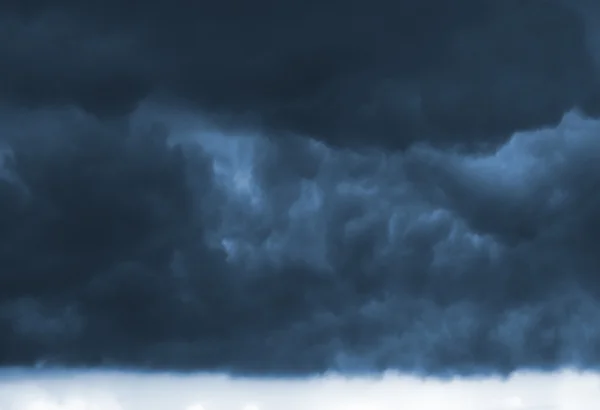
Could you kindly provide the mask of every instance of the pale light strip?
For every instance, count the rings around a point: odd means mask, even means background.
[[[23,371],[6,373],[0,379],[0,409],[7,410],[406,410],[593,410],[600,402],[600,374],[564,372],[547,374],[521,373],[503,381],[497,378],[471,379],[457,379],[446,381],[424,379],[390,374],[380,378],[345,378],[335,375],[307,380],[280,380],[238,379],[215,375],[198,375],[140,374],[117,372],[44,372]]]

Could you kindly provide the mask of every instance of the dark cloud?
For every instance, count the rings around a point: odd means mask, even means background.
[[[309,134],[334,145],[349,146],[372,145],[403,149],[416,140],[428,140],[443,144],[494,145],[515,130],[557,123],[565,111],[579,105],[597,112],[598,90],[594,62],[584,24],[590,7],[580,0],[577,7],[553,1],[488,0],[350,1],[231,1],[207,2],[152,1],[143,3],[95,0],[84,3],[65,0],[50,2],[4,1],[0,11],[3,42],[0,51],[2,58],[2,96],[30,107],[71,103],[104,117],[128,113],[148,94],[181,99],[232,123],[259,125],[275,133]]]
[[[315,140],[299,139],[289,144],[253,133],[224,135],[192,111],[186,113],[145,105],[128,119],[98,120],[76,109],[4,110],[1,130],[4,143],[0,211],[0,364],[5,365],[93,365],[182,370],[214,370],[259,374],[305,374],[330,370],[361,372],[391,369],[439,375],[512,371],[519,368],[594,367],[600,362],[596,324],[600,316],[597,244],[598,208],[598,122],[570,112],[557,127],[517,134],[493,153],[468,155],[420,145],[402,153],[332,149]],[[150,126],[159,119],[164,126]]]
[[[512,371],[519,368],[596,367],[600,361],[598,257],[600,148],[598,141],[598,51],[593,24],[600,15],[589,2],[459,0],[455,1],[197,2],[78,2],[62,0],[51,3],[35,1],[3,2],[0,11],[0,57],[0,365],[44,364],[228,371],[235,373],[305,374],[329,370],[360,372],[394,369],[439,375]]]

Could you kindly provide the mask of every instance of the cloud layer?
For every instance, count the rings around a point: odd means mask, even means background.
[[[0,45],[2,89],[0,123],[0,365],[99,366],[184,370],[216,370],[238,374],[305,375],[333,370],[349,373],[378,372],[390,369],[438,376],[511,372],[518,369],[596,368],[600,361],[599,303],[600,153],[596,49],[591,22],[600,14],[583,0],[576,3],[463,0],[458,1],[384,2],[365,2],[207,3],[182,8],[177,2],[150,2],[137,9],[115,2],[2,3],[0,30],[13,41]]]
[[[0,321],[4,336],[1,351],[3,364],[119,365],[154,368],[213,369],[246,373],[309,373],[335,369],[348,372],[379,371],[391,368],[442,375],[452,373],[508,372],[521,367],[595,366],[600,359],[595,326],[599,313],[597,272],[598,192],[599,122],[569,112],[557,127],[518,133],[493,153],[465,155],[420,145],[402,153],[332,149],[315,140],[299,139],[282,143],[253,134],[227,135],[196,115],[146,104],[126,122],[101,122],[76,110],[7,113],[3,131],[9,144],[4,156],[1,247],[2,263]]]
[[[430,0],[316,1],[296,0],[281,2],[262,0],[249,3],[237,0],[188,2],[156,0],[137,7],[130,1],[126,7],[121,1],[89,1],[84,5],[66,0],[51,3],[16,1],[2,3],[2,36],[12,39],[0,48],[4,63],[1,74],[4,99],[34,107],[52,104],[74,104],[103,117],[127,113],[148,95],[185,100],[227,123],[259,126],[276,133],[308,134],[337,146],[373,145],[403,149],[415,141],[426,140],[445,145],[458,141],[468,146],[495,145],[514,130],[558,123],[564,111],[576,106],[597,113],[599,91],[594,57],[589,52],[595,37],[588,29],[598,12],[591,3],[554,1],[486,0]]]

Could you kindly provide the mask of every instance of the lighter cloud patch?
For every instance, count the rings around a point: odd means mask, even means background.
[[[600,160],[600,141],[597,137],[600,127],[600,121],[587,118],[577,111],[573,111],[565,114],[559,125],[554,128],[545,128],[534,131],[521,132],[515,133],[509,141],[497,150],[494,154],[479,156],[455,157],[456,161],[462,164],[463,170],[474,177],[482,180],[496,189],[503,188],[507,191],[527,195],[531,192],[532,186],[542,185],[545,180],[552,177],[552,171],[566,166],[572,163],[571,158],[585,158],[591,155]],[[550,192],[550,201],[561,201],[564,192]]]
[[[378,244],[372,264],[397,263],[412,252],[406,245],[415,235],[424,238],[432,234],[434,240],[445,241],[445,236],[437,233],[453,223],[454,215],[427,202],[415,192],[405,174],[403,163],[406,157],[402,154],[388,154],[374,150],[360,153],[328,147],[309,138],[305,140],[308,150],[320,164],[318,171],[309,181],[295,174],[292,169],[282,169],[286,193],[269,189],[255,172],[270,158],[279,155],[277,148],[269,139],[256,134],[241,135],[226,135],[192,115],[182,119],[181,113],[172,128],[172,140],[176,142],[194,142],[201,146],[211,159],[217,189],[224,195],[218,211],[221,215],[219,227],[210,233],[211,243],[217,244],[227,253],[229,262],[256,268],[266,265],[279,267],[300,261],[322,271],[332,271],[341,258],[351,257],[344,253],[344,242],[351,242],[364,235],[376,235]],[[486,252],[481,248],[489,245],[489,241],[474,236],[465,240],[455,239],[453,243],[475,248],[476,252]],[[340,209],[349,209],[350,213],[340,219]],[[336,238],[330,235],[331,231],[343,234]],[[439,247],[437,254],[442,255],[444,247]],[[438,256],[436,262],[445,260],[444,256]],[[461,234],[469,234],[463,226]]]
[[[218,183],[232,196],[237,197],[247,205],[255,209],[259,208],[263,200],[263,194],[254,176],[253,169],[255,163],[256,139],[249,136],[226,136],[212,132],[198,134],[197,141],[212,158],[213,166],[213,171]]]
[[[493,154],[466,155],[420,146],[403,153],[388,154],[374,150],[358,152],[332,148],[306,137],[306,155],[320,165],[308,181],[281,160],[281,189],[273,189],[263,178],[264,165],[280,154],[275,143],[258,133],[238,134],[218,130],[193,112],[169,114],[159,113],[152,118],[164,119],[172,130],[172,142],[194,142],[201,146],[212,162],[216,188],[219,192],[219,225],[208,233],[210,243],[226,251],[230,262],[258,269],[302,262],[322,271],[335,270],[340,262],[353,257],[345,251],[356,241],[363,237],[378,243],[370,259],[364,261],[364,269],[380,269],[386,266],[411,265],[427,260],[423,250],[434,250],[429,266],[442,273],[455,268],[460,258],[462,270],[493,266],[505,256],[506,249],[493,236],[475,232],[463,218],[463,199],[469,195],[484,206],[502,201],[510,205],[531,203],[533,197],[539,198],[540,208],[547,213],[562,209],[570,197],[569,185],[556,180],[560,170],[577,162],[571,159],[600,157],[600,139],[595,138],[600,122],[586,118],[577,112],[567,113],[557,127],[516,133]],[[431,167],[429,184],[419,184],[418,177],[408,172],[414,167]]]

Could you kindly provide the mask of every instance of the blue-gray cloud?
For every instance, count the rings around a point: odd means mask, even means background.
[[[451,3],[432,0],[416,3],[379,1],[200,3],[185,8],[176,2],[150,2],[135,10],[122,2],[8,2],[0,6],[0,30],[9,41],[1,44],[0,153],[0,365],[41,364],[211,370],[259,374],[306,374],[325,371],[368,372],[390,369],[439,375],[512,371],[519,368],[594,367],[599,363],[598,307],[599,171],[597,48],[592,38],[596,9],[585,3],[462,0]]]
[[[436,374],[506,372],[525,367],[595,366],[599,359],[596,323],[599,314],[597,272],[600,263],[595,251],[598,202],[595,159],[600,153],[597,139],[598,121],[569,112],[557,127],[518,133],[493,153],[468,155],[423,145],[398,153],[333,149],[314,139],[300,138],[289,144],[254,133],[226,134],[191,111],[186,113],[145,105],[127,121],[102,122],[77,110],[7,111],[2,131],[6,141],[2,191],[1,252],[0,358],[3,364],[108,365],[187,370],[198,369],[267,374],[305,374],[324,371],[369,372],[389,369]],[[150,126],[159,119],[163,127]]]
[[[67,0],[52,3],[11,1],[2,3],[2,36],[11,40],[2,44],[2,95],[12,101],[34,108],[49,104],[74,104],[102,117],[127,114],[149,94],[186,101],[230,124],[261,126],[274,134],[308,134],[337,146],[375,145],[391,148],[405,148],[415,141],[433,141],[447,146],[459,142],[469,147],[494,145],[516,130],[557,123],[565,110],[578,106],[596,114],[598,110],[598,80],[590,40],[596,37],[584,26],[593,24],[594,8],[581,1],[574,8],[570,2],[548,1],[443,0],[305,1],[212,1],[188,2],[153,0],[138,6],[120,1],[89,1],[84,5]]]

